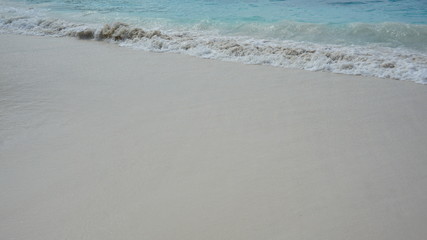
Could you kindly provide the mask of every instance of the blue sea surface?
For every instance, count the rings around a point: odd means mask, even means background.
[[[427,1],[423,0],[374,0],[362,1],[340,0],[90,0],[23,0],[30,4],[38,4],[48,7],[54,11],[77,12],[90,12],[112,16],[128,16],[144,18],[158,18],[187,23],[192,23],[205,20],[221,22],[270,22],[291,21],[315,23],[339,24],[357,22],[373,23],[386,22],[398,22],[416,24],[427,24]]]
[[[136,28],[148,31],[160,31],[165,37],[160,37],[156,34],[149,38],[138,35],[138,41],[126,35],[112,38],[120,41],[121,45],[153,51],[178,52],[202,57],[241,62],[326,71],[410,80],[423,83],[427,81],[427,0],[368,0],[364,1],[350,0],[0,0],[0,30],[4,31],[48,35],[80,35],[76,32],[86,29],[93,29],[95,39],[105,24],[123,23],[115,26],[121,31],[116,31],[113,35],[124,31],[124,24],[129,28]]]

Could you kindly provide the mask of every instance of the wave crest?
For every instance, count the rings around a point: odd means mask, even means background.
[[[298,41],[282,40],[269,40],[246,37],[237,37],[218,35],[201,31],[195,32],[166,32],[158,30],[147,30],[121,23],[106,24],[102,26],[71,23],[58,19],[47,18],[43,16],[35,16],[31,13],[16,16],[18,11],[12,12],[14,14],[2,14],[0,20],[0,32],[56,36],[69,36],[81,39],[91,39],[113,41],[123,46],[152,51],[182,53],[199,57],[231,61],[235,61],[252,64],[262,64],[290,68],[295,68],[316,71],[321,71],[405,80],[409,80],[420,83],[427,84],[427,55],[425,54],[399,48],[379,47],[374,45],[356,46],[323,44]]]

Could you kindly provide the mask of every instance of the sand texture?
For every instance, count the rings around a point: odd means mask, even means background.
[[[427,86],[409,82],[275,68],[199,59],[182,55],[150,53],[123,48],[107,43],[60,38],[0,35],[0,239],[39,240],[73,239],[221,240],[426,240],[427,233]]]

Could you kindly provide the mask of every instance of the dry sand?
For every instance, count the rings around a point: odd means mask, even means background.
[[[122,48],[112,44],[61,38],[0,35],[0,239],[70,239],[225,240],[344,240],[425,240],[427,235],[427,87],[409,82],[310,72],[205,60],[181,55],[149,53]]]

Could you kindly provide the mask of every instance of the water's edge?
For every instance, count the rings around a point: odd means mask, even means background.
[[[49,17],[29,14],[15,14],[13,8],[10,15],[0,15],[0,33],[8,33],[53,36],[68,36],[80,39],[92,39],[113,42],[122,46],[149,51],[180,53],[198,57],[228,61],[235,61],[250,64],[258,64],[289,68],[302,69],[312,71],[322,71],[345,74],[413,81],[417,83],[427,84],[427,55],[422,52],[417,52],[406,49],[386,47],[371,45],[364,46],[356,45],[345,46],[341,45],[313,43],[287,40],[269,40],[246,37],[227,36],[186,31],[178,32],[144,29],[124,23],[115,23],[102,25],[98,24],[82,24]]]

